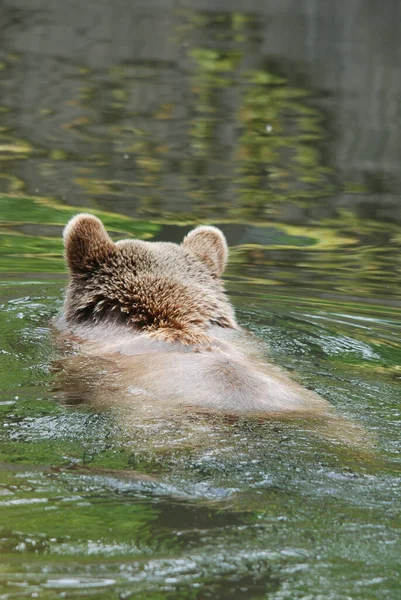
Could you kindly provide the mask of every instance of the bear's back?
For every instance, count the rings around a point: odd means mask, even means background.
[[[290,414],[307,415],[328,413],[330,409],[328,403],[314,393],[297,384],[278,368],[263,361],[257,343],[242,330],[225,330],[212,326],[207,333],[210,341],[208,345],[190,346],[149,338],[146,334],[134,333],[122,324],[77,325],[71,329],[61,318],[57,326],[79,344],[82,354],[92,358],[92,365],[106,361],[113,367],[109,370],[118,386],[127,391],[127,402],[132,395],[132,404],[142,402],[185,407],[191,406],[211,410],[233,413],[265,413],[286,415]],[[84,361],[81,376],[85,377],[89,364]]]

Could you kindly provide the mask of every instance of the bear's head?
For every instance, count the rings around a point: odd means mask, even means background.
[[[70,220],[64,231],[65,254],[70,274],[64,309],[66,321],[71,325],[81,323],[120,323],[158,339],[186,344],[198,344],[207,341],[209,327],[215,325],[225,328],[237,328],[232,307],[225,295],[220,277],[225,267],[228,251],[225,237],[218,228],[206,226],[197,227],[186,236],[181,244],[126,239],[113,243],[98,217],[88,214],[79,214]]]

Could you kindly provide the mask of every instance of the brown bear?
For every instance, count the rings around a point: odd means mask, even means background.
[[[221,277],[227,261],[228,249],[224,234],[215,227],[201,226],[192,230],[180,244],[129,239],[113,242],[99,219],[89,214],[79,214],[69,221],[64,231],[65,254],[69,269],[70,278],[62,316],[58,319],[58,327],[72,340],[80,345],[77,370],[84,369],[90,357],[98,357],[100,364],[112,365],[114,382],[125,388],[130,402],[150,404],[166,407],[194,407],[231,414],[248,413],[300,416],[319,416],[332,414],[328,403],[315,393],[294,382],[278,368],[263,361],[256,341],[237,324],[232,306],[225,293]],[[107,402],[113,402],[112,385],[107,392]]]

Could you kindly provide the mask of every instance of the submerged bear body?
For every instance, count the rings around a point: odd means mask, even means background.
[[[255,413],[289,415],[329,415],[331,411],[328,403],[316,394],[297,384],[278,368],[263,361],[253,338],[237,325],[233,309],[226,295],[220,278],[227,259],[227,246],[223,234],[214,227],[197,227],[179,244],[125,240],[113,243],[98,218],[82,213],[71,220],[64,231],[65,251],[70,273],[63,314],[58,321],[58,328],[72,341],[79,345],[80,353],[74,360],[72,369],[78,377],[89,363],[104,381],[101,387],[95,385],[90,397],[113,403],[113,389],[124,390],[125,402],[143,403],[158,407],[193,407],[228,413]]]

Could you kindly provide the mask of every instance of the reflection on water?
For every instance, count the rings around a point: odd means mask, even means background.
[[[399,593],[400,460],[399,437],[401,357],[400,328],[401,237],[400,180],[401,138],[397,121],[399,98],[399,4],[290,2],[232,1],[190,0],[174,3],[91,0],[84,2],[5,0],[0,7],[0,263],[1,461],[0,465],[1,547],[4,558],[0,597],[187,598],[397,598]],[[116,413],[94,411],[83,405],[69,406],[59,400],[57,363],[48,321],[60,309],[64,284],[61,231],[69,216],[82,209],[96,212],[114,234],[179,242],[193,223],[213,223],[223,228],[232,251],[226,280],[241,322],[260,336],[270,356],[335,405],[337,412],[360,424],[375,443],[374,451],[311,435],[309,423],[232,420],[194,415],[185,420],[157,416],[123,427]]]
[[[62,2],[45,2],[46,10],[33,10],[21,1],[21,9],[4,8],[5,36],[0,76],[2,114],[1,145],[3,205],[2,271],[61,271],[59,229],[41,224],[62,224],[78,207],[100,212],[108,225],[130,233],[153,234],[156,222],[159,226],[181,223],[212,222],[221,224],[232,237],[234,274],[252,281],[348,296],[394,298],[399,297],[401,228],[399,201],[398,167],[393,167],[395,143],[400,155],[401,139],[396,128],[388,139],[384,130],[391,111],[382,105],[383,131],[377,132],[372,112],[380,107],[368,106],[362,80],[358,89],[344,96],[342,83],[326,83],[326,67],[315,73],[318,62],[302,47],[296,51],[308,53],[306,64],[312,63],[316,82],[307,87],[302,72],[306,67],[300,58],[300,74],[290,67],[291,57],[277,61],[281,43],[268,17],[276,12],[262,14],[235,12],[208,13],[193,7],[169,12],[162,17],[155,5],[145,9],[127,3],[126,12],[112,9],[113,23],[108,23],[110,8],[87,3],[82,19],[98,23],[92,29],[74,24],[69,36],[62,26],[66,10]],[[355,47],[342,44],[332,49],[338,63],[341,53],[347,52],[347,69],[360,73]],[[130,36],[139,48],[112,42],[114,29],[127,41],[127,21],[133,26]],[[321,23],[321,13],[309,15],[311,25],[332,29],[334,13]],[[376,55],[377,71],[384,73],[382,87],[386,88],[385,56]],[[154,28],[160,35],[145,44],[147,28]],[[371,155],[363,169],[358,160],[371,148]],[[355,157],[349,151],[350,129],[355,139]],[[364,122],[352,117],[359,109],[367,113]],[[135,231],[131,221],[117,215],[126,215],[138,222]],[[46,38],[39,36],[44,27],[52,33]],[[395,94],[393,79],[388,96]],[[284,24],[291,30],[295,25],[290,21]],[[322,42],[319,36],[316,53]]]

